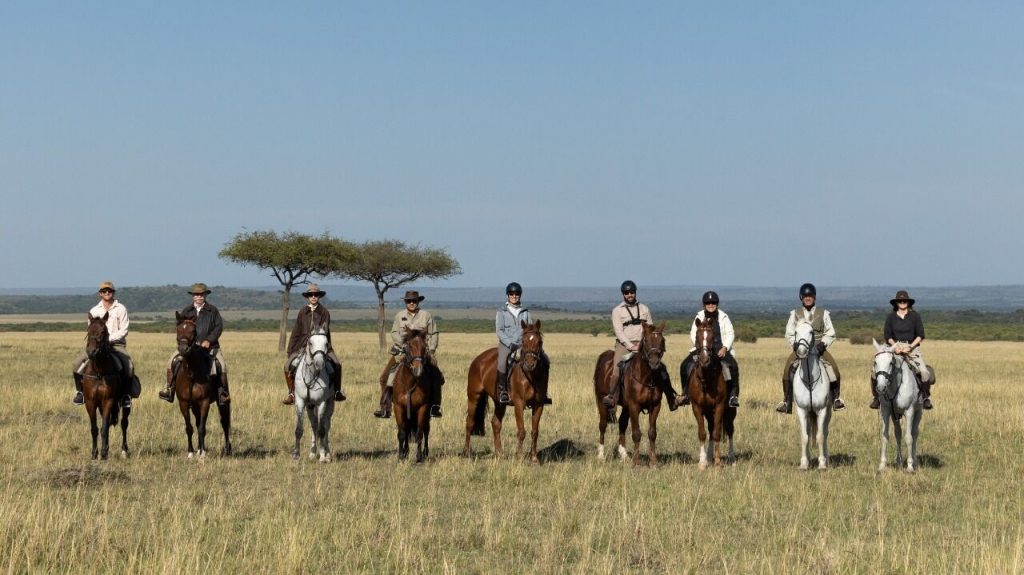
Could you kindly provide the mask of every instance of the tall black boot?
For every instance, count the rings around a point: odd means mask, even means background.
[[[173,387],[173,380],[176,369],[175,370],[176,364],[173,366],[166,369],[166,388],[158,392],[158,396],[162,399],[173,404],[175,394]]]
[[[876,410],[880,408],[880,403],[877,389],[873,377],[870,380],[870,387],[872,398],[869,408]]]
[[[442,399],[442,388],[440,378],[433,383],[431,390],[431,395],[430,417],[435,418],[442,418],[442,413],[441,407]]]
[[[229,392],[227,375],[225,373],[217,376],[219,385],[217,403],[221,406],[227,405],[231,400]]]
[[[671,382],[666,368],[662,365],[657,374],[659,386],[667,398],[668,404],[670,411],[675,411],[679,406],[676,393],[671,384]]]
[[[391,387],[385,386],[384,387],[381,394],[379,409],[372,414],[377,418],[388,419],[391,417],[392,395],[393,392]]]
[[[830,384],[830,389],[834,398],[833,403],[833,411],[840,411],[846,408],[845,401],[844,403],[840,396],[841,386],[841,382],[839,378],[835,382]]]
[[[73,374],[74,383],[76,392],[73,398],[72,403],[76,405],[84,405],[84,395],[82,389],[82,375],[75,371]]]
[[[619,396],[622,384],[624,373],[623,365],[621,362],[618,367],[618,377],[614,378],[613,387],[606,396],[602,399],[602,403],[607,407],[614,409],[617,405],[619,401]]]
[[[738,408],[740,404],[739,401],[739,393],[740,389],[738,369],[734,366],[730,366],[730,370],[732,376],[731,381],[727,382],[729,391],[729,398],[728,403],[729,407]]]
[[[507,405],[511,403],[510,396],[508,392],[508,374],[498,371],[497,374],[498,403]]]
[[[677,400],[679,406],[690,404],[688,385],[690,369],[693,363],[693,355],[688,355],[684,360],[684,361],[680,368],[681,386],[681,393]]]
[[[930,396],[930,389],[933,382],[930,381],[926,383],[919,381],[919,392],[922,398],[922,408],[930,410],[934,407],[931,401]]]
[[[788,414],[792,413],[792,400],[793,394],[792,381],[790,377],[784,377],[782,380],[782,384],[784,397],[783,401],[778,404],[776,408],[776,412]]]

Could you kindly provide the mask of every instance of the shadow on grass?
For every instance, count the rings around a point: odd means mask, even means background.
[[[942,469],[945,465],[943,460],[937,456],[925,454],[918,454],[918,466],[936,469]]]
[[[574,442],[568,439],[560,439],[549,446],[537,451],[538,458],[541,463],[583,459],[586,455],[586,451],[577,446]]]
[[[70,467],[41,472],[42,480],[51,487],[58,488],[68,488],[80,486],[91,487],[114,483],[125,484],[132,482],[130,476],[123,471],[103,467],[103,464],[88,464],[82,467]]]
[[[385,459],[391,457],[397,457],[397,447],[394,449],[361,450],[352,450],[340,452],[335,452],[334,457],[335,461],[340,461],[357,459],[374,460]],[[415,445],[412,445],[410,452],[413,459],[415,458]],[[433,450],[431,456],[433,458]]]
[[[853,466],[856,462],[856,456],[840,453],[831,453],[829,456],[829,467],[844,467]]]
[[[282,452],[278,449],[271,449],[259,446],[252,446],[239,450],[235,450],[230,457],[232,458],[251,459],[264,459],[276,457]]]

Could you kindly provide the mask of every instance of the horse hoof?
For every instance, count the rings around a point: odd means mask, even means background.
[[[227,456],[231,456],[233,452],[232,447],[229,445],[222,449],[222,455]]]
[[[317,454],[315,453],[310,453],[309,456],[308,456],[311,461],[317,459]]]
[[[190,460],[194,458],[194,453],[192,452],[188,452],[186,457]]]
[[[531,465],[539,465],[539,458],[536,457],[532,457],[530,461]]]
[[[129,456],[129,452],[126,450],[122,450],[120,453],[121,458],[123,459],[127,459]]]
[[[704,470],[706,470],[708,466],[706,462],[701,462],[698,464],[698,468],[703,471]]]

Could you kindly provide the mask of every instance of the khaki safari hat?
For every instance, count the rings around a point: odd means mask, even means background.
[[[402,298],[404,302],[414,301],[418,302],[422,302],[425,298],[425,296],[420,295],[418,291],[414,290],[408,290],[403,298]]]
[[[112,291],[112,292],[116,292],[116,290],[113,283],[109,281],[103,281],[99,286],[98,291],[103,291],[104,289],[108,289]]]
[[[194,283],[188,293],[195,295],[207,295],[211,293],[211,291],[205,283]]]
[[[307,290],[300,295],[307,298],[314,295],[321,297],[325,296],[327,293],[319,288],[318,284],[314,283],[310,283]]]
[[[914,305],[916,300],[910,297],[908,292],[905,290],[899,290],[894,298],[889,301],[892,306],[896,306],[898,301],[907,301],[910,307]]]

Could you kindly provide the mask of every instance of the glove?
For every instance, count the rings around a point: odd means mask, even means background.
[[[822,342],[818,342],[817,345],[818,354],[820,355],[824,354],[827,348],[825,344]]]
[[[393,344],[390,350],[390,354],[394,356],[398,355],[402,352],[402,348],[398,345],[397,344]]]

